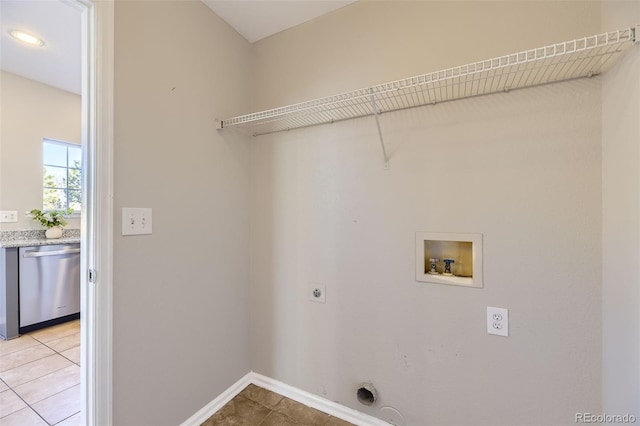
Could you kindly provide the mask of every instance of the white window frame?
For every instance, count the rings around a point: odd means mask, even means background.
[[[78,144],[70,142],[62,141],[50,138],[43,138],[43,177],[44,175],[44,167],[50,167],[65,168],[67,177],[66,182],[66,188],[54,188],[60,190],[64,189],[66,193],[66,206],[63,208],[65,209],[69,208],[69,188],[68,186],[69,180],[68,178],[70,169],[75,169],[74,167],[70,167],[69,160],[68,149],[78,149],[81,153],[82,149],[82,146]],[[46,143],[59,145],[67,147],[67,159],[65,167],[46,163],[44,155],[44,147]],[[45,193],[46,189],[55,189],[53,188],[45,187],[43,183],[43,210],[45,210],[44,201]],[[74,209],[73,217],[80,217],[81,212],[82,208],[80,210]],[[83,188],[81,183],[80,191],[82,192]],[[82,168],[82,161],[81,166]]]

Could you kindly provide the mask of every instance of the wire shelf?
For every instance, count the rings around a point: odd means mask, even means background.
[[[627,47],[636,42],[637,26],[534,49],[408,78],[336,95],[222,120],[220,128],[240,127],[252,129],[254,136],[378,114],[426,105],[501,92],[601,74]]]

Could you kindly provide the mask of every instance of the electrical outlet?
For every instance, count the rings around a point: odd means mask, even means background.
[[[122,208],[122,235],[137,235],[152,234],[152,208]]]
[[[509,334],[508,309],[504,308],[491,307],[487,307],[487,333],[502,336],[508,337]]]
[[[312,302],[321,303],[326,303],[326,289],[324,285],[317,283],[311,283],[309,290],[309,297]]]
[[[4,223],[17,222],[18,218],[17,211],[0,211],[0,222]]]

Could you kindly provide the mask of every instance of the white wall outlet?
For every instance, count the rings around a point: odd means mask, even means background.
[[[508,309],[504,308],[491,307],[487,306],[487,333],[502,336],[508,337],[509,333]]]
[[[326,289],[323,284],[315,283],[311,283],[309,289],[309,297],[312,302],[321,303],[326,303]]]
[[[152,208],[122,208],[122,235],[137,235],[152,234]]]
[[[0,222],[4,223],[17,222],[18,220],[18,216],[17,211],[0,211]]]

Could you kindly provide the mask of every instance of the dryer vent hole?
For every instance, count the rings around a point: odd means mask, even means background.
[[[357,391],[357,398],[360,403],[364,405],[369,406],[373,405],[376,399],[376,392],[374,388],[370,385],[362,385]]]

